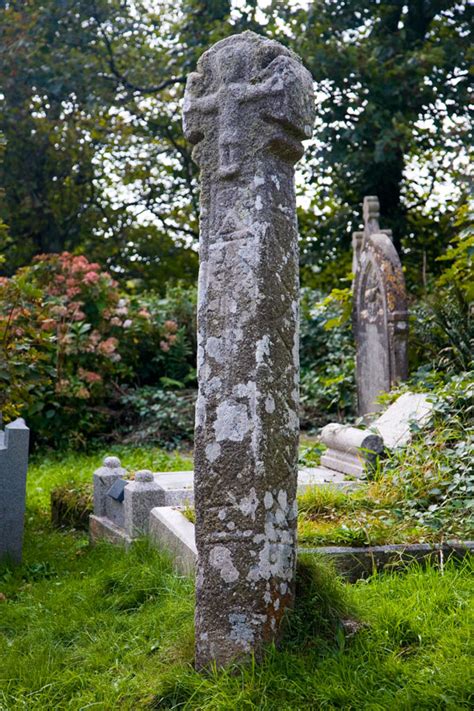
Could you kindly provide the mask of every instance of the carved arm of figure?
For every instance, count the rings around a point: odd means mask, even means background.
[[[190,143],[195,144],[199,143],[203,138],[203,133],[200,119],[200,115],[212,113],[217,110],[218,102],[218,98],[216,93],[200,97],[195,95],[200,89],[200,85],[202,81],[202,75],[196,72],[190,75],[184,96],[183,113],[183,125],[185,136]]]

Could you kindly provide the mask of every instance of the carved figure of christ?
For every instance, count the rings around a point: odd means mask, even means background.
[[[200,97],[187,98],[185,108],[187,130],[193,143],[198,143],[202,137],[199,114],[217,114],[217,126],[219,157],[218,178],[232,178],[238,174],[246,158],[243,154],[238,156],[243,143],[241,133],[246,128],[245,123],[239,120],[239,110],[242,104],[262,100],[258,112],[263,120],[283,126],[283,133],[279,137],[280,143],[285,142],[292,153],[296,154],[296,160],[302,153],[300,141],[308,137],[300,126],[294,125],[291,118],[272,115],[270,106],[266,107],[263,100],[285,92],[284,67],[290,60],[281,56],[274,60],[267,70],[275,69],[271,75],[258,83],[250,83],[246,77],[235,80],[241,66],[238,62],[232,73],[220,69],[220,87],[211,94]]]

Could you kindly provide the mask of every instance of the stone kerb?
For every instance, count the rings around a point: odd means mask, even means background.
[[[198,398],[196,407],[195,476],[196,541],[199,552],[196,593],[196,663],[199,668],[214,663],[221,665],[250,653],[261,654],[265,643],[275,640],[286,608],[292,605],[294,591],[298,423],[298,244],[294,184],[294,164],[303,154],[302,141],[311,136],[314,117],[313,80],[296,55],[276,42],[246,31],[217,43],[200,57],[196,72],[189,76],[185,94],[183,120],[185,135],[194,146],[193,155],[201,170],[200,259],[198,306]]]
[[[392,242],[390,230],[380,230],[378,225],[379,213],[378,199],[372,196],[364,198],[364,213],[365,229],[363,233],[354,233],[353,240],[354,255],[353,268],[355,272],[353,310],[354,331],[356,342],[356,372],[359,414],[363,415],[382,409],[376,400],[380,393],[389,391],[397,382],[405,380],[408,374],[408,319],[406,287],[400,259]]]
[[[151,510],[149,517],[149,535],[151,542],[159,548],[165,549],[171,554],[174,566],[177,571],[185,575],[194,575],[197,558],[197,550],[195,542],[195,528],[193,523],[186,519],[182,512],[175,507],[156,507]]]
[[[0,558],[7,557],[17,563],[21,562],[23,542],[26,484],[28,464],[29,430],[23,419],[19,418],[13,422],[5,426],[0,442]]]

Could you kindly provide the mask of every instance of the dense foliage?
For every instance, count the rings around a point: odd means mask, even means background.
[[[153,295],[125,296],[120,293],[117,282],[96,263],[89,262],[85,257],[64,253],[37,257],[31,266],[22,268],[11,279],[0,278],[0,377],[2,384],[0,392],[0,408],[7,419],[23,414],[39,441],[58,444],[64,442],[80,444],[92,435],[110,432],[122,416],[120,401],[126,398],[127,388],[180,382],[178,378],[193,380],[192,332],[189,338],[185,326],[168,317],[170,303]],[[182,314],[186,319],[186,303],[184,295]],[[174,289],[174,302],[179,291]]]
[[[302,290],[301,307],[301,342],[300,357],[301,373],[300,390],[301,412],[301,424],[304,429],[316,429],[331,421],[347,421],[355,416],[356,408],[355,377],[355,348],[349,318],[341,319],[341,302],[329,299],[323,299],[321,293],[307,288]]]
[[[98,435],[144,441],[175,442],[192,437],[196,344],[194,287],[197,263],[198,206],[197,173],[181,128],[181,103],[186,77],[208,45],[232,33],[251,28],[296,49],[315,76],[318,107],[315,140],[310,145],[298,175],[299,217],[302,246],[301,394],[303,427],[314,429],[333,419],[348,421],[355,415],[354,358],[348,283],[339,280],[350,271],[349,234],[360,222],[360,202],[366,193],[380,196],[383,227],[392,227],[412,291],[411,368],[457,373],[470,368],[473,343],[472,311],[473,255],[472,214],[461,173],[469,137],[466,106],[470,8],[467,4],[418,0],[402,4],[359,2],[270,3],[188,0],[152,4],[142,1],[98,0],[94,2],[1,2],[0,7],[0,268],[6,276],[0,286],[0,407],[6,420],[22,412],[41,442],[78,444]],[[342,297],[344,317],[337,310]],[[333,298],[324,298],[334,286]]]

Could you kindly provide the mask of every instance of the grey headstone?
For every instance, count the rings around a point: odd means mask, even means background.
[[[313,80],[296,55],[276,42],[246,31],[217,43],[200,57],[196,73],[189,75],[184,102],[184,127],[187,138],[194,144],[193,156],[201,170],[200,262],[198,316],[198,370],[199,394],[196,407],[195,475],[196,540],[198,552],[196,608],[196,663],[199,668],[214,662],[219,666],[252,652],[259,656],[265,643],[277,640],[281,619],[292,602],[295,562],[296,494],[298,433],[298,248],[293,165],[303,155],[302,141],[311,136],[314,117]]]
[[[13,422],[7,425],[0,439],[0,558],[8,557],[15,562],[21,562],[23,542],[26,484],[28,464],[29,430],[23,419],[19,418]]]
[[[353,324],[356,343],[356,373],[358,397],[358,410],[360,415],[378,411],[382,407],[375,401],[381,393],[390,391],[397,381],[406,380],[408,373],[408,320],[406,287],[400,260],[391,239],[391,231],[379,229],[379,204],[377,196],[364,197],[364,232],[354,232],[353,237],[353,271],[355,275],[354,290]]]

